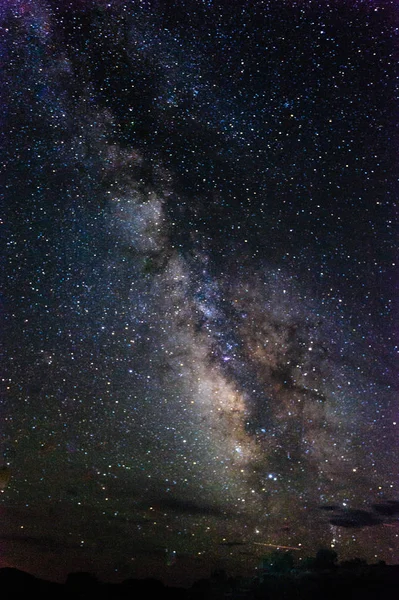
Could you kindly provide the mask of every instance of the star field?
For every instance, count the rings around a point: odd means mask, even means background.
[[[4,484],[0,499],[4,525],[0,554],[1,566],[13,566],[59,581],[71,570],[89,570],[111,580],[150,575],[185,584],[219,566],[233,573],[253,573],[268,545],[295,547],[298,560],[313,554],[322,546],[334,548],[340,557],[397,563],[398,448],[396,251],[395,98],[397,12],[394,1],[298,1],[89,1],[14,0],[0,3],[2,88],[3,338],[2,445]]]

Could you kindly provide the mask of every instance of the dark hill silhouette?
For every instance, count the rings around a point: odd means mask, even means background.
[[[7,568],[0,569],[0,597],[5,600],[18,600],[35,596],[43,600],[49,600],[55,598],[63,599],[64,586],[58,583],[42,580],[30,574],[15,568]]]
[[[369,565],[362,559],[352,559],[338,564],[331,560],[322,571],[316,563],[316,568],[312,568],[310,560],[305,568],[294,567],[290,570],[270,570],[270,562],[264,571],[260,570],[254,577],[228,577],[224,571],[216,571],[207,579],[197,580],[189,589],[166,586],[162,581],[154,578],[140,579],[128,579],[119,584],[99,581],[96,576],[86,572],[75,572],[68,575],[65,584],[42,580],[30,574],[14,568],[0,568],[1,600],[22,600],[37,597],[43,600],[148,600],[247,600],[334,600],[381,600],[396,600],[399,596],[399,566],[387,566],[383,561],[374,565]]]

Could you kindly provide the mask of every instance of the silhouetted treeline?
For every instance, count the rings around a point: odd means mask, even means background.
[[[11,599],[21,600],[36,597],[42,600],[174,600],[335,600],[393,600],[399,598],[399,566],[389,566],[382,562],[375,565],[369,565],[361,559],[355,559],[323,568],[296,567],[274,571],[267,566],[260,569],[254,577],[228,577],[224,571],[215,571],[209,578],[196,581],[189,589],[166,586],[159,579],[128,579],[119,584],[103,583],[90,573],[80,572],[69,574],[64,584],[45,581],[17,569],[9,568],[0,569],[1,598],[5,600]],[[285,565],[291,562],[286,558]]]

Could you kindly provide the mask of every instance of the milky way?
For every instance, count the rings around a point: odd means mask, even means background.
[[[290,546],[300,560],[324,546],[335,548],[340,558],[397,561],[397,403],[394,361],[395,274],[393,98],[395,3],[363,2],[270,2],[62,2],[17,0],[1,3],[2,45],[2,160],[4,176],[4,385],[2,405],[3,491],[1,502],[5,526],[1,546],[1,566],[14,566],[61,581],[72,569],[87,569],[110,579],[149,574],[182,583],[221,565],[232,572],[253,572],[268,547]]]

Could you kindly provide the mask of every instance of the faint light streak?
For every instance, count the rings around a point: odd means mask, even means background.
[[[302,549],[300,547],[296,547],[280,545],[265,543],[258,542],[254,542],[254,544],[268,547],[272,547],[280,549],[296,550],[297,551]]]

